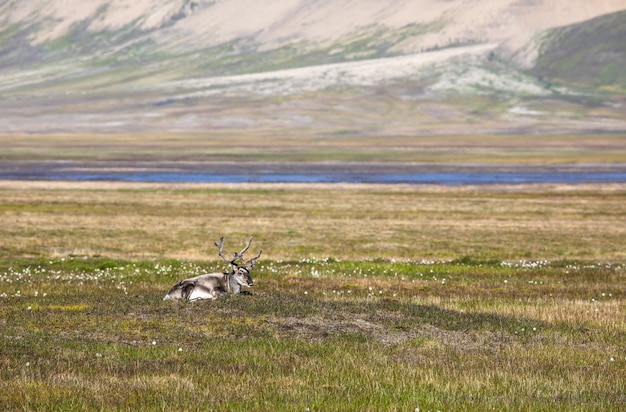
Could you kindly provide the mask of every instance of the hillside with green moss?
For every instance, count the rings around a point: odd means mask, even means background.
[[[543,43],[533,73],[548,81],[572,87],[597,88],[607,91],[618,92],[626,91],[626,10],[599,17],[577,24],[550,30],[543,36]]]

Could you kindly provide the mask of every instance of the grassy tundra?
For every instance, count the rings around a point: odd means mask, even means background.
[[[120,184],[48,184],[45,189],[35,184],[1,183],[0,188],[0,410],[417,410],[618,410],[626,407],[626,192],[625,186],[553,186],[458,188],[377,186],[180,186]],[[212,243],[222,235],[235,248],[251,234],[264,254],[252,273],[256,282],[251,294],[193,303],[162,301],[164,294],[177,280],[226,268]]]

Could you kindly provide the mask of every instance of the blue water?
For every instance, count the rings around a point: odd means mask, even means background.
[[[25,162],[0,160],[0,179],[21,180],[158,182],[165,183],[352,183],[462,185],[552,183],[578,184],[587,183],[626,183],[626,164],[592,165],[558,165],[536,166],[421,164],[345,163],[238,163],[234,162],[222,163],[217,162],[197,163],[175,162]]]
[[[154,172],[148,173],[100,173],[56,174],[48,176],[48,180],[108,181],[147,182],[176,183],[359,183],[382,184],[422,184],[447,185],[502,184],[559,183],[575,184],[590,183],[626,183],[626,173],[431,173],[401,174],[352,174],[348,173],[316,174],[301,174],[297,173],[283,174],[261,173],[252,175],[246,174],[165,173]]]

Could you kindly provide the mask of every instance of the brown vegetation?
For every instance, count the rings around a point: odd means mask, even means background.
[[[0,224],[3,228],[2,254],[6,256],[57,256],[78,255],[129,258],[156,258],[205,259],[213,255],[212,244],[221,234],[230,238],[254,236],[272,259],[300,259],[304,257],[362,259],[375,257],[405,259],[452,259],[467,256],[479,259],[574,259],[611,261],[624,259],[623,240],[626,236],[626,192],[623,185],[443,187],[414,186],[304,185],[173,185],[118,183],[5,182],[1,185],[3,202]]]

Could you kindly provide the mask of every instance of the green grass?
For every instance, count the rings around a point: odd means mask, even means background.
[[[626,401],[626,258],[623,254],[624,196],[623,186],[530,186],[473,188],[324,186],[172,186],[57,183],[44,189],[22,182],[15,188],[5,182],[0,197],[0,224],[4,229],[0,247],[0,410],[370,410],[620,410]],[[211,301],[188,303],[161,300],[169,288],[180,279],[226,269],[211,242],[225,234],[227,251],[237,247],[249,235],[255,236],[251,251],[265,250],[253,273],[255,284],[250,293]]]
[[[583,265],[572,262],[538,262],[507,265],[475,262],[423,263],[380,261],[262,261],[255,271],[256,284],[251,295],[239,295],[212,302],[185,303],[161,301],[163,294],[178,279],[220,267],[211,262],[155,261],[112,261],[102,258],[0,262],[1,316],[3,333],[0,403],[3,409],[52,410],[116,409],[131,410],[416,410],[614,410],[623,404],[626,356],[622,347],[626,337],[624,265]],[[588,291],[580,297],[580,287]]]

